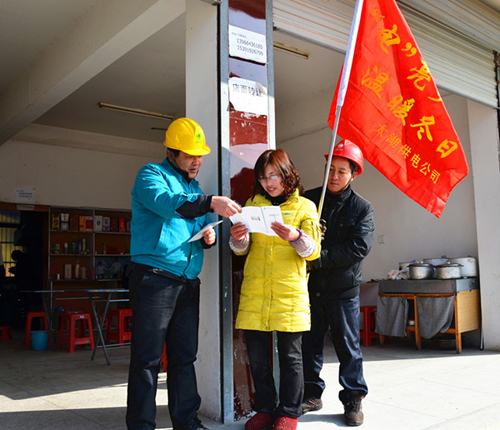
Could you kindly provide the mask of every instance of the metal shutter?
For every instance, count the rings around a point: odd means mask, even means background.
[[[439,10],[424,0],[410,0],[411,6],[398,2],[437,84],[442,89],[447,90],[492,107],[498,108],[498,99],[494,53],[489,41],[500,40],[500,15],[483,5],[478,7],[466,0],[461,0],[461,17],[457,11],[453,1],[439,2]],[[273,0],[274,26],[278,29],[341,51],[346,52],[355,0]],[[481,42],[472,39],[474,28],[484,21],[490,38],[480,37]],[[425,14],[420,11],[420,5],[425,10]],[[472,17],[463,20],[463,15]],[[435,11],[435,17],[430,16]]]

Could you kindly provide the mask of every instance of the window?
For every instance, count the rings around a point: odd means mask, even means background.
[[[14,245],[15,240],[14,236],[16,231],[20,226],[21,211],[0,210],[0,245],[5,268],[7,278],[14,275],[9,272],[9,268],[15,266],[16,262],[12,260],[11,254],[16,249],[24,251],[24,247]]]

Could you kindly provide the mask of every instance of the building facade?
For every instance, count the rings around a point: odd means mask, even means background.
[[[0,202],[28,211],[31,205],[88,207],[124,209],[130,208],[130,192],[136,172],[143,164],[164,158],[161,129],[169,124],[157,119],[125,117],[120,112],[107,117],[97,104],[102,101],[195,118],[203,127],[213,152],[206,158],[199,178],[207,194],[228,194],[243,204],[251,189],[253,163],[264,149],[279,147],[289,152],[307,189],[320,185],[331,136],[326,120],[346,50],[355,0],[94,0],[82,1],[80,10],[66,10],[63,2],[52,1],[66,18],[66,26],[54,30],[46,44],[35,48],[36,34],[13,39],[17,53],[37,52],[19,62],[19,69],[5,70],[0,105]],[[500,305],[499,275],[500,271],[500,194],[498,90],[500,13],[481,2],[468,0],[447,1],[406,0],[397,1],[431,70],[462,143],[470,169],[469,175],[455,188],[439,220],[406,197],[369,164],[354,187],[374,204],[377,241],[363,268],[365,280],[382,279],[401,262],[441,256],[477,256],[479,264],[483,331],[472,335],[471,344],[484,340],[484,349],[500,351],[500,331],[495,317]],[[241,334],[233,329],[243,262],[232,256],[227,245],[229,225],[223,222],[217,250],[207,253],[202,279],[201,343],[198,363],[203,414],[225,422],[239,419],[249,412],[251,393],[246,355]],[[53,22],[41,11],[9,10],[25,17],[33,16],[34,27],[44,20],[49,27]],[[32,189],[33,201],[17,201],[20,189]]]

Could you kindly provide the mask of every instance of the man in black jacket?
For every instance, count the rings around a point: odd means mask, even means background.
[[[319,377],[323,364],[323,351],[327,333],[330,335],[340,363],[339,374],[339,381],[343,388],[338,395],[344,406],[344,416],[347,425],[356,426],[363,424],[364,418],[360,401],[369,393],[363,374],[359,327],[360,312],[359,291],[362,278],[361,268],[363,259],[367,256],[372,246],[374,234],[373,209],[371,204],[351,189],[351,182],[363,171],[363,155],[358,146],[345,139],[336,145],[329,170],[328,182],[321,217],[326,223],[326,230],[322,243],[321,257],[310,264],[309,292],[311,305],[311,331],[303,334],[303,359],[305,386],[303,413],[320,410],[322,406],[321,396],[325,388],[325,382]],[[322,187],[308,191],[305,195],[319,205]]]

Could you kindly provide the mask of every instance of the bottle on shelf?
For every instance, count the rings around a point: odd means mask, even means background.
[[[74,277],[75,279],[79,279],[80,275],[80,260],[78,259],[76,259],[74,273]]]

